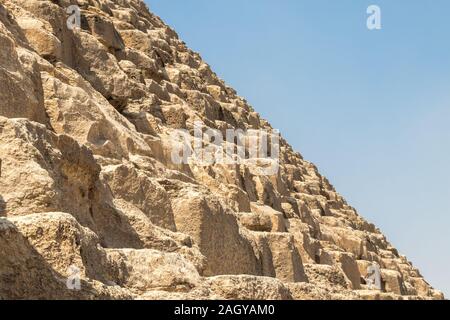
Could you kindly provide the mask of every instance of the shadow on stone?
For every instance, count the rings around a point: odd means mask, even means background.
[[[0,247],[5,255],[6,259],[0,259],[0,299],[10,300],[25,299],[65,300],[108,299],[112,298],[109,292],[105,290],[106,286],[100,284],[96,287],[91,283],[81,278],[81,290],[71,290],[66,286],[67,278],[55,270],[51,266],[22,234],[14,224],[6,219],[2,219],[4,220],[0,226]],[[131,298],[125,296],[122,298]]]
[[[0,194],[0,216],[6,216],[6,202],[5,202],[3,197]]]

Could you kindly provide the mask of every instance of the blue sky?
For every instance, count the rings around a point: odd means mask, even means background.
[[[392,243],[416,265],[430,283],[450,296],[450,164],[450,1],[446,0],[339,0],[226,0],[148,0],[149,8],[176,30],[189,47],[200,53],[218,75],[239,92],[262,116],[270,121],[305,158],[315,163],[341,194],[366,218],[380,227]],[[382,15],[382,30],[369,31],[366,26],[366,8],[372,4],[379,5]]]

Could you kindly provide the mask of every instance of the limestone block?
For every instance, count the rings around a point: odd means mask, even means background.
[[[176,230],[174,217],[170,203],[169,196],[163,187],[155,180],[143,171],[135,168],[130,163],[121,165],[106,167],[102,172],[102,177],[108,184],[112,192],[114,198],[122,199],[131,203],[147,215],[152,223],[163,228],[174,231]]]
[[[303,268],[303,264],[299,253],[294,244],[294,240],[292,235],[284,233],[253,233],[257,240],[259,251],[261,252],[262,274],[265,276],[275,277],[284,282],[302,282],[307,281]]]
[[[349,281],[351,288],[355,290],[360,289],[361,285],[361,275],[358,268],[358,265],[352,254],[344,252],[333,251],[329,251],[329,253],[339,265],[342,269],[344,273]]]
[[[240,300],[291,300],[292,298],[288,288],[285,287],[282,282],[276,279],[264,277],[245,276],[242,275],[238,276],[219,276],[211,278],[207,281],[210,283],[212,290],[225,299]]]
[[[142,292],[153,290],[161,290],[184,291],[194,287],[200,283],[201,279],[195,267],[180,255],[175,253],[166,253],[154,250],[115,249],[109,249],[107,252],[109,258],[116,264],[122,266],[122,277],[120,284],[134,290]]]
[[[270,215],[259,214],[255,213],[240,213],[238,214],[239,220],[239,222],[245,227],[250,230],[260,232],[271,232],[272,230],[272,219]]]
[[[191,236],[207,259],[207,265],[204,274],[208,276],[230,274],[257,274],[257,260],[251,242],[241,231],[237,221],[237,217],[223,209],[220,203],[212,198],[187,189],[172,200],[172,204],[176,227],[177,231],[185,233]]]
[[[42,123],[46,123],[46,119],[42,89],[42,84],[36,60],[38,58],[32,54],[28,53],[18,46],[12,35],[3,23],[3,16],[0,21],[0,56],[2,69],[0,67],[0,116],[15,118],[25,118]]]
[[[283,213],[280,212],[275,210],[268,206],[261,205],[257,203],[252,202],[251,205],[251,211],[260,216],[265,216],[270,218],[272,227],[271,230],[273,232],[286,232],[286,220],[284,217]]]
[[[53,61],[57,60],[61,60],[62,56],[62,49],[61,42],[52,32],[52,28],[49,24],[31,17],[20,17],[17,21],[20,27],[24,30],[25,36],[32,47],[38,54],[47,59]]]
[[[135,296],[129,291],[123,288],[110,286],[96,280],[89,279],[85,276],[102,276],[98,274],[102,269],[101,251],[97,250],[89,244],[94,239],[89,236],[89,231],[84,232],[74,219],[67,214],[60,213],[35,214],[28,217],[18,217],[11,219],[0,218],[0,251],[2,255],[0,262],[0,296],[4,299],[50,299],[131,299]],[[68,290],[66,283],[69,272],[65,267],[72,264],[76,265],[80,270],[80,280],[81,290]],[[88,251],[82,252],[82,247]]]
[[[90,30],[93,35],[105,46],[109,49],[122,50],[126,47],[120,35],[116,29],[115,30],[114,24],[103,16],[96,13],[93,14],[89,13],[84,15],[85,16]]]
[[[89,149],[80,145],[71,138],[65,135],[57,135],[49,131],[42,125],[22,119],[9,119],[0,117],[0,148],[2,160],[2,174],[0,186],[0,193],[5,203],[2,215],[23,215],[34,212],[48,212],[55,211],[72,212],[85,222],[90,221],[89,214],[90,203],[89,196],[93,191],[100,169]]]

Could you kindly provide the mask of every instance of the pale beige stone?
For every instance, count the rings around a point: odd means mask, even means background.
[[[26,0],[1,0],[0,10],[0,299],[371,299],[412,300],[445,298],[427,283],[416,268],[390,244],[380,230],[360,216],[319,172],[316,166],[306,160],[281,138],[279,173],[269,176],[260,176],[261,163],[233,164],[175,164],[170,158],[175,144],[171,135],[178,129],[185,129],[192,134],[194,122],[199,121],[223,134],[228,129],[273,129],[250,105],[212,71],[199,54],[190,50],[174,31],[148,10],[142,0],[79,1],[83,16],[81,30],[69,30],[66,25],[68,1]],[[364,282],[367,266],[374,262],[382,267],[383,292],[368,289]],[[80,268],[82,291],[69,291],[65,285],[70,265]]]
[[[384,284],[384,290],[396,294],[401,295],[405,293],[405,290],[403,286],[403,280],[401,274],[397,271],[385,269],[381,269],[381,274],[382,280]]]
[[[175,220],[176,230],[190,235],[198,245],[201,251],[207,257],[207,266],[204,275],[243,274],[256,274],[258,266],[256,257],[251,242],[240,229],[236,218],[231,212],[224,209],[219,202],[214,199],[207,197],[192,190],[187,189],[174,199],[172,203]]]
[[[208,282],[214,292],[225,299],[254,300],[291,300],[292,298],[289,289],[284,286],[283,283],[278,280],[272,278],[247,276],[239,275],[241,276],[219,276],[210,278]]]

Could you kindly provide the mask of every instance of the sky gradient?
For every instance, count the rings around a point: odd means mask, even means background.
[[[280,0],[226,0],[147,0],[150,9],[176,30],[190,48],[200,53],[213,70],[242,96],[308,160],[316,164],[321,172],[361,215],[378,226],[394,246],[417,266],[429,282],[450,297],[450,229],[450,38],[450,0],[371,0]],[[369,31],[366,26],[366,8],[372,4],[379,5],[382,15],[382,30]]]

